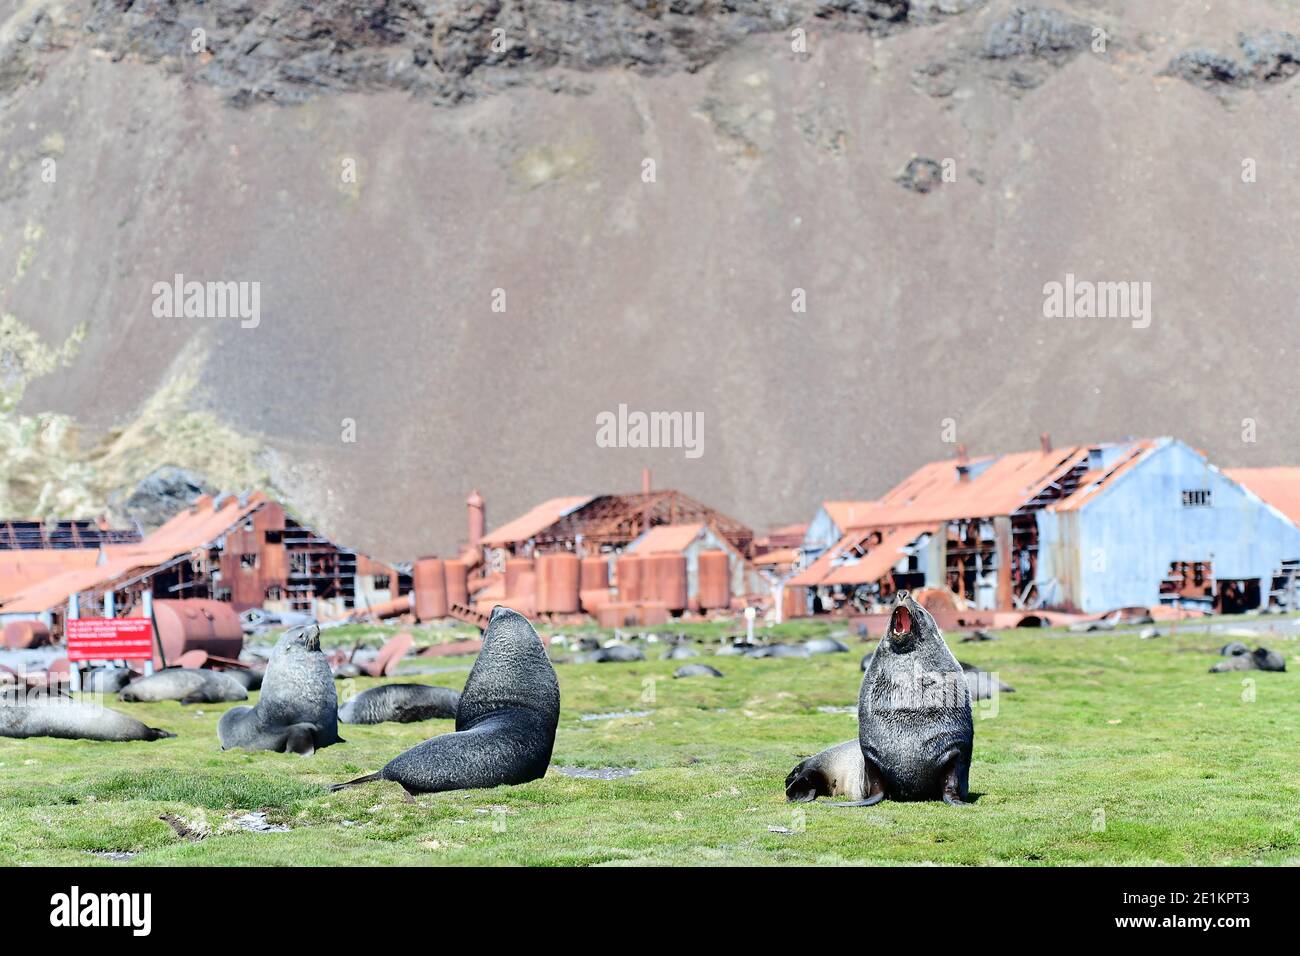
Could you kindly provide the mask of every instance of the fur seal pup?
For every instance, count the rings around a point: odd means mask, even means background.
[[[522,614],[499,605],[493,611],[483,637],[483,644],[461,695],[454,732],[432,738],[397,756],[379,771],[330,788],[334,790],[379,779],[399,782],[409,794],[480,788],[523,783],[544,776],[550,761],[560,712],[560,693],[557,678],[536,631]]]
[[[1220,650],[1220,655],[1227,657],[1244,655],[1249,653],[1249,649],[1247,645],[1239,641],[1234,641],[1223,646]]]
[[[455,719],[461,694],[451,688],[408,683],[404,684],[388,684],[370,688],[350,699],[339,709],[338,718],[340,722],[354,724],[370,724],[386,722],[415,722],[438,718]]]
[[[318,749],[341,741],[337,724],[337,694],[327,658],[320,650],[319,627],[313,624],[289,629],[275,645],[265,670],[260,696],[257,705],[232,708],[223,715],[218,725],[218,735],[223,749],[266,750],[310,755]]]
[[[186,704],[201,703],[211,703],[247,700],[248,694],[242,684],[222,672],[203,669],[171,668],[133,681],[121,690],[118,697],[125,702],[153,702],[173,700]]]
[[[848,653],[850,649],[846,644],[834,638],[819,638],[806,641],[803,646],[810,655],[815,655],[839,653]]]
[[[46,737],[120,742],[131,741],[149,741],[176,736],[168,731],[150,727],[132,717],[117,711],[60,697],[36,696],[12,690],[0,695],[0,736],[13,738]]]
[[[785,781],[786,799],[792,802],[808,802],[820,797],[844,797],[851,801],[859,801],[865,798],[865,764],[860,743],[855,739],[829,748],[802,761],[788,775]]]
[[[683,678],[701,676],[720,678],[724,676],[721,672],[711,666],[704,664],[697,663],[680,666],[673,674],[673,678]]]
[[[866,795],[859,805],[871,805],[888,797],[893,800],[942,800],[953,805],[966,803],[973,741],[973,724],[969,687],[932,616],[905,591],[899,591],[886,633],[876,648],[863,679],[859,700],[859,742],[863,753]]]

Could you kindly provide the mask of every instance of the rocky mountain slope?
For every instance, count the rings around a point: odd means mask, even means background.
[[[9,506],[93,508],[162,465],[271,486],[340,539],[393,559],[453,548],[463,533],[464,495],[478,485],[495,524],[552,495],[636,488],[640,469],[755,524],[805,519],[820,498],[874,496],[923,461],[953,454],[952,437],[976,451],[1033,447],[1044,430],[1059,443],[1173,433],[1236,466],[1300,461],[1293,360],[1300,281],[1286,215],[1300,197],[1293,136],[1300,11],[1283,0],[1163,4],[1101,0],[948,0],[325,2],[17,0],[0,16],[0,312],[11,317],[0,350]],[[1044,286],[1070,274],[1088,282],[1151,282],[1151,321],[1044,318]],[[703,412],[703,451],[599,447],[595,418],[617,408]],[[260,318],[156,318],[154,285],[180,273],[188,280],[260,282]],[[21,358],[75,339],[76,354],[25,372]],[[53,495],[72,470],[86,493]]]

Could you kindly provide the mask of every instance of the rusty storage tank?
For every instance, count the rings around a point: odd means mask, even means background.
[[[505,562],[504,576],[505,598],[511,598],[523,593],[521,579],[524,575],[533,573],[533,560],[524,558],[512,558]]]
[[[643,582],[644,561],[639,555],[625,553],[616,559],[616,583],[619,603],[633,605],[639,602],[646,597]]]
[[[537,560],[537,610],[542,613],[577,613],[579,609],[580,560],[576,554],[565,552],[542,554]]]
[[[687,560],[684,554],[670,553],[662,553],[649,556],[650,574],[655,586],[655,598],[671,612],[678,612],[686,609],[688,605]]]
[[[10,622],[4,625],[3,634],[3,646],[9,650],[16,650],[41,647],[50,644],[50,628],[40,620],[19,620]]]
[[[724,609],[729,607],[731,594],[729,561],[726,553],[721,550],[704,550],[698,554],[698,595],[699,605],[702,610]]]
[[[415,600],[414,605],[417,621],[423,622],[446,617],[448,612],[448,603],[443,560],[432,557],[417,559],[414,565],[412,581]]]
[[[609,588],[609,562],[605,556],[590,556],[582,559],[581,570],[581,590],[586,591]]]
[[[468,589],[468,566],[466,562],[461,560],[447,560],[444,565],[444,571],[446,590],[446,599],[449,607],[454,604],[469,606]]]
[[[157,639],[155,649],[155,666],[162,666],[163,662],[157,652],[157,644],[161,644],[166,661],[174,664],[181,655],[189,651],[200,650],[214,657],[237,659],[243,647],[244,639],[240,620],[232,605],[226,602],[204,599],[180,599],[176,600],[154,600],[153,607],[157,630]]]

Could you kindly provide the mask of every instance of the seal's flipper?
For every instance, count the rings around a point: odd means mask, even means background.
[[[287,729],[283,753],[294,753],[304,756],[314,755],[315,749],[315,727],[310,724],[296,724]]]
[[[328,791],[335,792],[350,787],[374,781],[381,779],[379,771],[346,782],[329,786]]]
[[[197,704],[206,702],[206,698],[200,694],[192,694],[179,700],[179,703],[183,706]]]
[[[956,806],[962,806],[967,805],[968,762],[962,754],[958,753],[953,756],[947,766],[944,778],[942,798],[945,803]]]
[[[842,807],[867,807],[872,806],[884,800],[884,792],[873,795],[861,801],[843,802],[832,803],[831,806]]]
[[[166,738],[173,738],[177,735],[162,729],[147,727],[146,729],[148,733],[147,740],[154,740]]]

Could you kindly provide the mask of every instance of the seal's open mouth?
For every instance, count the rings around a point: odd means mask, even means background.
[[[901,635],[909,633],[912,627],[912,621],[910,613],[906,606],[900,604],[894,611],[891,618],[890,627],[891,631],[896,634]]]

